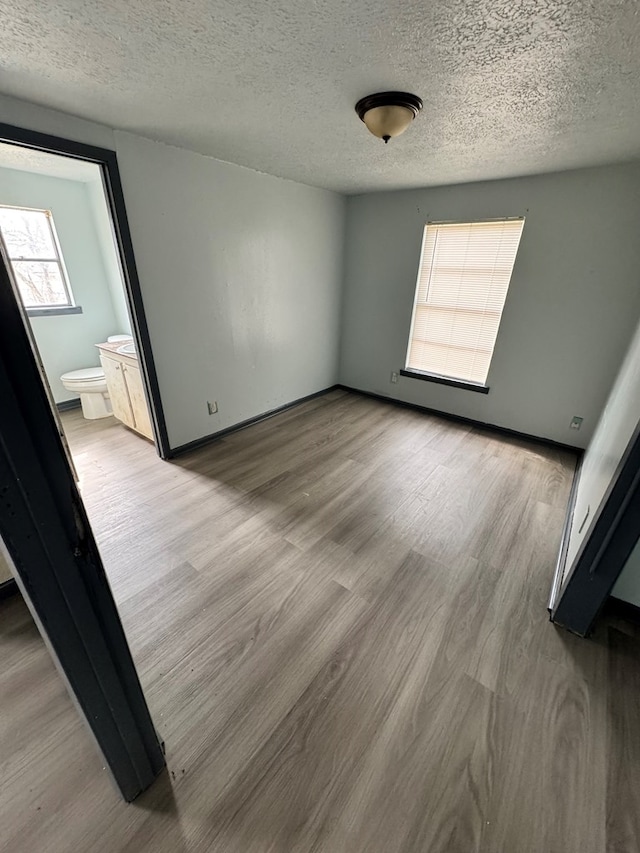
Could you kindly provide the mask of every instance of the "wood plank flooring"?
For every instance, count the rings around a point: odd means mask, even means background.
[[[625,853],[640,850],[640,686],[637,637],[623,625],[603,625],[593,641],[580,640],[551,626],[545,609],[575,462],[572,455],[336,390],[167,465],[156,458],[151,445],[112,421],[86,422],[76,411],[63,415],[83,493],[157,728],[166,743],[169,770],[137,803],[120,802],[20,600],[0,603],[0,763],[0,851],[122,853],[217,851],[238,853]]]

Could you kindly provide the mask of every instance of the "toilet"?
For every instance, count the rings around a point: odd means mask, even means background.
[[[75,370],[65,373],[60,378],[64,388],[80,398],[83,417],[90,420],[108,417],[113,413],[104,372],[100,366]],[[114,335],[107,338],[108,343],[123,342],[133,340],[131,335]]]
[[[93,367],[67,372],[60,377],[63,387],[69,391],[80,397],[82,412],[85,419],[95,419],[107,417],[112,415],[112,406],[107,390],[107,385],[104,372],[101,367]]]

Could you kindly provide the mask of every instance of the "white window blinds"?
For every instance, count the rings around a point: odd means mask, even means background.
[[[507,219],[498,221],[446,224],[427,224],[425,228],[406,368],[483,385],[486,381],[508,288],[525,219]]]

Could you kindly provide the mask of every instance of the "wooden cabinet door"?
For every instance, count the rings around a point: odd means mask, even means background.
[[[140,369],[136,366],[130,364],[122,365],[125,372],[125,377],[134,420],[134,428],[143,435],[152,440],[154,438],[142,379]]]
[[[123,369],[124,365],[120,362],[101,354],[100,359],[105,375],[108,390],[113,410],[114,416],[130,427],[135,427],[135,422],[130,401]]]

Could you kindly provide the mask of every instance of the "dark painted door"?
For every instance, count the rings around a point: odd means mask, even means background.
[[[31,345],[4,247],[0,239],[0,533],[14,565],[16,580],[48,644],[124,798],[130,801],[150,785],[164,766],[164,756],[147,706],[100,557]]]

